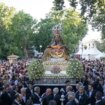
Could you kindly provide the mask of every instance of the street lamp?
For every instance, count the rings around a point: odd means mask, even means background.
[[[41,53],[42,46],[43,45],[38,46],[40,47],[40,51]]]
[[[82,52],[83,54],[83,49],[84,45],[82,43]]]

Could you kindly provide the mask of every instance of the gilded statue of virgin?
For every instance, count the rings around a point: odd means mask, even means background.
[[[50,45],[48,45],[44,52],[43,56],[43,60],[46,61],[51,59],[52,58],[64,58],[64,60],[69,60],[69,53],[67,52],[69,52],[67,47],[64,45],[63,40],[60,34],[61,33],[61,29],[60,25],[57,25],[52,28],[53,34],[54,35]]]

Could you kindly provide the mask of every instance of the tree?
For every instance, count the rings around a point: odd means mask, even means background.
[[[37,34],[36,32],[35,41],[35,45],[37,48],[38,49],[39,49],[39,45],[43,45],[42,51],[43,50],[50,44],[48,43],[50,43],[53,36],[52,34],[52,30],[51,30],[53,26],[57,24],[61,24],[62,28],[62,33],[61,35],[65,43],[69,48],[70,49],[70,53],[74,52],[74,50],[76,46],[77,43],[78,45],[78,41],[81,40],[81,39],[85,34],[87,30],[86,24],[85,20],[81,17],[79,13],[74,10],[63,10],[62,13],[58,12],[61,14],[56,14],[56,11],[54,11],[50,12],[46,19],[41,20],[41,21],[38,25],[36,29],[39,28]]]
[[[0,3],[0,24],[2,21],[2,23],[7,29],[12,22],[11,21],[16,11],[15,12],[15,8],[6,6],[4,3]]]
[[[36,48],[36,49],[40,51],[40,45],[42,45],[42,47],[41,51],[45,51],[43,50],[48,46],[51,41],[53,35],[52,34],[52,28],[56,23],[53,19],[49,18],[45,17],[47,18],[41,20],[36,26],[37,32],[35,34],[34,44]]]
[[[68,0],[71,7],[75,8],[76,10],[78,7],[78,5],[81,9],[80,8],[81,12],[81,16],[84,16],[88,21],[89,19],[89,23],[92,23],[93,27],[98,29],[102,31],[103,38],[105,38],[105,14],[104,16],[105,12],[105,0]],[[61,2],[60,0],[59,5]],[[57,6],[56,4],[55,6]]]
[[[105,40],[101,40],[103,41],[101,42],[96,41],[96,45],[98,49],[102,52],[105,52]]]
[[[69,10],[65,10],[64,13],[63,20],[62,18],[63,31],[62,35],[66,44],[66,46],[67,44],[69,48],[71,53],[75,51],[76,47],[77,43],[78,45],[79,40],[81,40],[83,38],[87,31],[87,27],[85,19],[82,18],[78,12],[77,12],[73,9]]]
[[[36,22],[30,15],[23,12],[24,11],[20,11],[16,14],[15,14],[12,20],[12,24],[10,28],[12,36],[13,36],[13,40],[15,44],[15,46],[17,46],[20,51],[24,51],[25,57],[28,57],[28,48],[31,47],[32,47],[33,42],[32,37],[34,37],[34,27],[36,23]]]
[[[94,15],[93,19],[94,19],[92,23],[93,27],[94,27],[99,30],[101,30],[102,34],[102,39],[105,39],[105,10],[103,11],[102,11],[98,13],[95,15]]]
[[[9,26],[11,23],[11,21],[14,15],[15,11],[16,10],[12,7],[7,7],[4,3],[0,3],[0,58],[6,58],[9,53],[9,47],[11,44],[11,36],[9,32]]]
[[[64,0],[54,0],[53,5],[54,3],[54,7],[51,9],[58,11],[63,9],[64,5]]]

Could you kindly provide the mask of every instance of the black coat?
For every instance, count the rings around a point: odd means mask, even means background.
[[[61,98],[60,94],[55,94],[57,95],[53,95],[53,100],[55,100],[57,104],[58,105],[62,104],[61,103],[60,98]]]
[[[76,100],[71,100],[73,101],[68,101],[66,105],[76,105],[78,104],[74,101]]]
[[[87,91],[88,99],[88,104],[95,105],[96,100],[95,97],[96,91],[92,91],[91,96],[89,96],[89,91]]]
[[[48,95],[48,97],[45,93],[44,96],[42,98],[42,105],[49,105],[50,100],[53,100],[53,94]]]
[[[22,105],[26,105],[26,102],[28,101],[24,102],[23,98],[20,102],[21,104]]]
[[[105,105],[105,104],[101,99],[100,101],[95,103],[95,105]]]
[[[21,105],[21,104],[14,100],[13,104],[11,105]]]
[[[76,97],[79,101],[79,105],[87,105],[88,103],[88,97],[86,93],[83,93],[83,95],[79,95],[79,92],[76,93]]]
[[[1,101],[2,105],[12,105],[12,99],[10,95],[6,92],[5,92],[1,95],[1,99],[2,103]]]
[[[26,99],[28,100],[32,95],[32,93],[30,89],[28,87],[26,90]]]
[[[32,98],[33,103],[36,104],[40,104],[40,98],[37,94],[33,93]]]

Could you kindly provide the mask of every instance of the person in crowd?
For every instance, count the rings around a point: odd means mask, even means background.
[[[94,85],[90,84],[89,83],[87,92],[88,98],[88,104],[91,105],[95,105],[95,100],[96,102],[95,96],[96,92],[93,88],[93,86]]]
[[[3,92],[3,87],[0,87],[0,105],[2,105],[2,101],[1,97]]]
[[[66,86],[66,92],[65,99],[64,103],[66,104],[68,101],[68,94],[72,92],[73,92],[73,88],[70,84],[69,86]]]
[[[30,103],[33,95],[33,88],[35,84],[35,81],[33,80],[29,80],[27,73],[27,65],[30,60],[31,59],[20,59],[22,60],[18,60],[13,64],[11,64],[7,61],[2,61],[0,65],[0,105],[10,105],[14,102],[16,93],[18,93],[21,95],[20,102],[23,105],[27,105],[27,104],[31,105],[33,103]],[[85,104],[85,105],[90,104],[95,105],[98,99],[99,98],[94,98],[94,93],[97,93],[99,90],[102,94],[102,100],[104,100],[105,94],[105,60],[97,60],[89,61],[91,60],[80,59],[80,61],[83,65],[84,69],[84,76],[79,81],[78,79],[75,85],[73,85],[77,88],[74,89],[74,87],[72,89],[72,85],[70,80],[67,80],[65,84],[66,86],[64,87],[67,87],[60,90],[61,94],[59,95],[63,94],[66,97],[65,102],[66,104],[68,101],[67,97],[70,92],[75,92],[76,94],[76,98],[78,99],[79,103],[79,105],[83,105],[84,102]],[[53,89],[53,93],[51,89],[46,90],[46,91],[44,94],[43,92],[42,88],[40,93],[43,93],[43,95],[41,94],[39,95],[42,95],[41,103],[45,102],[46,104],[47,105],[48,105],[50,100],[52,100],[52,99],[56,101],[55,94],[56,89]],[[81,86],[84,87],[82,93],[81,90]],[[69,85],[70,87],[70,89],[66,89],[68,88]],[[25,90],[22,88],[26,88]],[[68,92],[66,91],[71,90]],[[23,92],[21,91],[24,90]],[[86,101],[87,103],[85,103]]]
[[[96,94],[95,99],[96,97],[96,101],[95,105],[105,105],[104,101],[102,99],[102,93],[99,91],[97,91]]]
[[[84,86],[80,86],[78,92],[76,94],[76,98],[79,102],[79,105],[87,105],[88,103],[88,97],[84,89]]]
[[[32,97],[33,91],[33,87],[31,83],[29,83],[26,89],[26,95],[27,99],[30,99],[31,95]]]
[[[8,91],[11,97],[13,103],[15,95],[17,92],[16,93],[15,88],[14,83],[13,83],[9,85],[9,91]]]
[[[7,83],[4,87],[4,88],[1,95],[1,102],[2,104],[0,105],[12,105],[12,98],[10,97],[12,97],[9,92],[9,85]]]
[[[17,93],[16,95],[15,93],[15,98],[12,105],[22,105],[21,102],[20,96],[21,97],[19,93]]]
[[[55,100],[50,100],[48,105],[59,105],[61,104],[57,104]]]
[[[79,103],[79,102],[75,97],[75,93],[74,92],[70,92],[68,95],[68,101],[66,105],[78,105]]]
[[[51,88],[47,88],[46,91],[42,96],[42,105],[48,105],[51,100],[53,100],[53,96]]]
[[[55,100],[57,104],[58,105],[62,104],[61,103],[60,99],[61,97],[59,93],[59,90],[56,86],[53,90],[53,100]]]
[[[40,105],[41,104],[40,99],[40,87],[34,87],[34,93],[32,95],[32,100],[34,104]]]
[[[78,92],[79,91],[79,87],[83,86],[83,83],[81,81],[76,83],[76,88],[75,92]]]
[[[21,90],[21,98],[22,96],[21,103],[22,105],[26,105],[27,101],[26,94],[26,88],[22,87]]]

